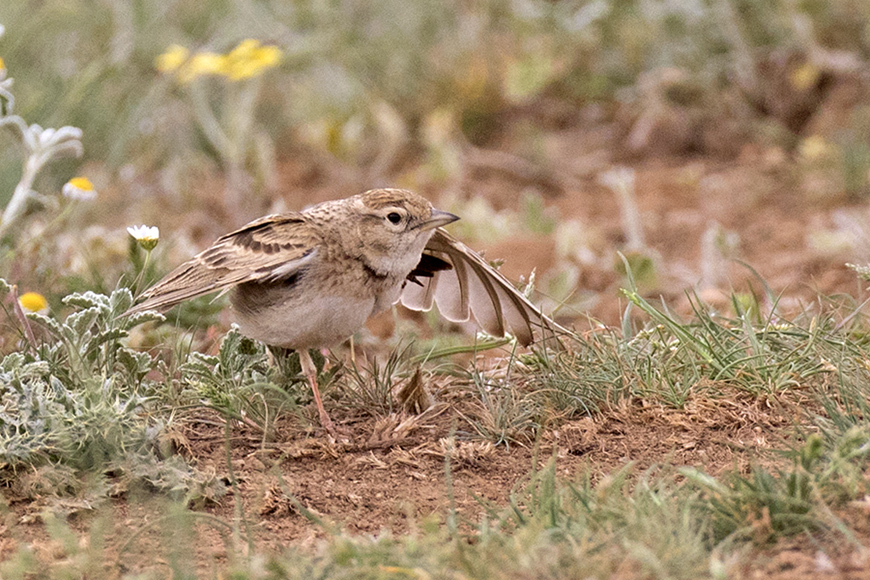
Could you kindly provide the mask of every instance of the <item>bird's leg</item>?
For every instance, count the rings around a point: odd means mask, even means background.
[[[317,380],[316,367],[307,349],[301,347],[298,351],[301,367],[303,372],[307,378],[312,389],[314,397],[318,410],[321,424],[333,438],[338,439],[336,430],[324,407],[317,384]]]

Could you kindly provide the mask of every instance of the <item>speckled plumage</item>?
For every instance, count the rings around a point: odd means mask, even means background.
[[[434,208],[427,200],[409,191],[398,189],[377,189],[343,199],[318,204],[304,211],[263,217],[221,238],[143,293],[144,300],[129,311],[164,310],[182,301],[219,290],[231,289],[231,302],[242,333],[268,344],[298,350],[312,386],[324,426],[333,429],[322,407],[307,349],[332,346],[357,332],[370,317],[400,301],[411,309],[427,310],[436,304],[443,315],[453,321],[466,321],[472,316],[488,332],[499,337],[511,331],[524,346],[533,341],[535,328],[558,332],[565,331],[537,309],[485,260],[439,227],[460,218]]]

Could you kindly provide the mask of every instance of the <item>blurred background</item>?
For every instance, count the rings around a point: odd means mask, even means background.
[[[0,55],[4,68],[0,136],[0,207],[5,207],[0,275],[61,309],[60,297],[74,290],[108,291],[120,284],[143,287],[227,231],[265,213],[290,210],[384,185],[411,188],[464,219],[450,228],[519,283],[534,281],[537,301],[565,322],[618,324],[624,306],[618,290],[627,284],[623,253],[643,294],[670,299],[677,309],[688,309],[687,290],[714,307],[727,308],[730,291],[804,310],[821,296],[858,301],[863,287],[846,262],[865,263],[870,245],[870,78],[870,4],[862,0],[495,0],[426,2],[342,0],[19,0],[0,3]],[[33,171],[34,144],[56,136],[43,128],[81,128],[81,154],[71,145]],[[161,243],[146,257],[125,230],[136,223],[160,227]],[[84,196],[63,188],[75,177],[87,178]]]

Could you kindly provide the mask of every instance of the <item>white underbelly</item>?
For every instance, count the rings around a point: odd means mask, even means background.
[[[375,300],[371,298],[367,299],[352,300],[347,297],[323,296],[304,304],[292,303],[281,303],[258,312],[255,320],[236,310],[235,317],[243,334],[266,344],[294,349],[330,347],[345,340],[362,328],[373,311]]]

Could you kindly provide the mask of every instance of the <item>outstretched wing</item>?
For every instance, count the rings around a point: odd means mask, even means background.
[[[465,322],[472,316],[485,331],[494,336],[504,336],[506,332],[512,333],[522,345],[527,345],[534,341],[536,328],[544,337],[571,333],[545,315],[511,284],[503,275],[490,265],[478,254],[442,229],[437,228],[427,244],[421,262],[411,274],[400,298],[401,304],[413,310],[429,310],[436,303],[440,313],[449,320],[455,322]]]
[[[295,274],[314,257],[317,251],[317,236],[304,214],[287,214],[266,216],[250,223],[240,229],[221,237],[210,247],[177,268],[142,294],[143,301],[129,310],[128,314],[149,310],[165,310],[185,300],[224,289],[244,282],[271,282],[289,278]]]

